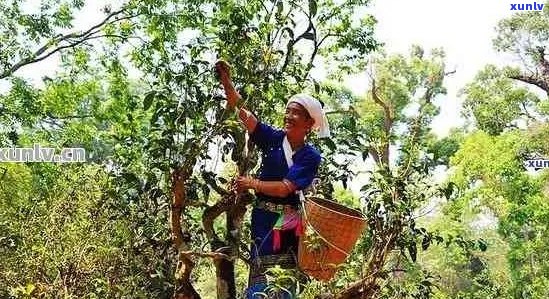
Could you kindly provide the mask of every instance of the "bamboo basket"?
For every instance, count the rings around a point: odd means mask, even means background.
[[[347,258],[366,225],[366,220],[361,212],[344,206],[335,202],[315,197],[308,197],[304,203],[304,216],[305,232],[301,237],[299,241],[298,256],[298,264],[300,269],[308,275],[322,281],[328,281],[332,279],[340,266]]]

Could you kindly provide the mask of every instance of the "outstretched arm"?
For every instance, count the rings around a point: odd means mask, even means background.
[[[284,198],[288,196],[297,190],[297,186],[290,181],[285,179],[281,181],[263,181],[249,177],[242,176],[237,178],[236,182],[238,191],[242,192],[246,190],[253,189],[257,192],[270,196]]]
[[[231,78],[229,65],[224,61],[220,60],[215,65],[220,81],[223,86],[227,99],[227,110],[233,110],[237,105],[239,101],[242,97],[235,88]],[[240,119],[243,123],[249,133],[252,133],[255,129],[258,122],[257,118],[249,111],[243,108],[239,108],[238,114]]]

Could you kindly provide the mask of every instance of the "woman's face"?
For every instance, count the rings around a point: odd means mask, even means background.
[[[314,122],[305,108],[301,105],[297,103],[293,102],[287,106],[284,118],[284,128],[287,132],[291,134],[302,133],[305,135],[309,132]]]

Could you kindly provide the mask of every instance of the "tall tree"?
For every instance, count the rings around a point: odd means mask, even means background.
[[[432,233],[416,226],[414,211],[432,197],[439,194],[439,187],[432,183],[430,177],[435,166],[442,162],[431,153],[430,143],[433,138],[429,131],[429,125],[439,110],[434,103],[435,97],[446,92],[443,83],[444,78],[452,72],[445,69],[444,54],[441,50],[436,49],[426,56],[422,48],[414,46],[408,55],[377,56],[371,60],[370,83],[371,88],[365,100],[352,103],[347,117],[342,117],[343,125],[339,126],[343,132],[338,131],[336,135],[342,138],[338,143],[346,152],[362,159],[370,158],[375,163],[375,168],[367,185],[362,188],[362,196],[366,199],[364,209],[368,222],[368,227],[365,237],[360,243],[357,257],[360,262],[357,271],[362,275],[337,294],[336,298],[374,298],[392,290],[385,288],[392,279],[388,276],[396,269],[400,269],[404,259],[408,259],[412,262],[416,262],[419,241],[426,250],[431,243],[440,238]],[[432,282],[430,276],[423,276],[420,281],[406,296],[423,296],[431,292]],[[353,139],[343,131],[352,131]]]
[[[486,206],[497,216],[500,234],[509,244],[508,262],[512,273],[514,297],[546,297],[547,293],[543,286],[547,284],[547,264],[544,258],[547,238],[544,234],[546,223],[547,177],[544,171],[538,177],[527,174],[525,160],[547,157],[547,137],[548,120],[549,65],[547,57],[549,29],[548,25],[549,13],[546,2],[544,11],[536,13],[519,13],[501,21],[498,26],[494,47],[499,51],[514,55],[521,61],[518,66],[499,68],[489,65],[464,89],[466,115],[474,120],[481,132],[476,132],[467,138],[453,161],[457,171],[453,179],[465,193],[462,204],[475,204],[470,200],[474,199]]]

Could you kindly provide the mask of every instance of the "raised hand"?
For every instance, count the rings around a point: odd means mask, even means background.
[[[232,109],[235,107],[238,101],[241,97],[239,93],[235,89],[231,79],[230,71],[230,67],[227,62],[223,61],[224,60],[219,60],[215,65],[216,72],[219,76],[220,81],[223,86],[228,102],[228,108]]]
[[[230,67],[227,62],[223,60],[218,60],[215,65],[216,71],[220,77],[222,82],[225,79],[229,81],[230,81]]]

